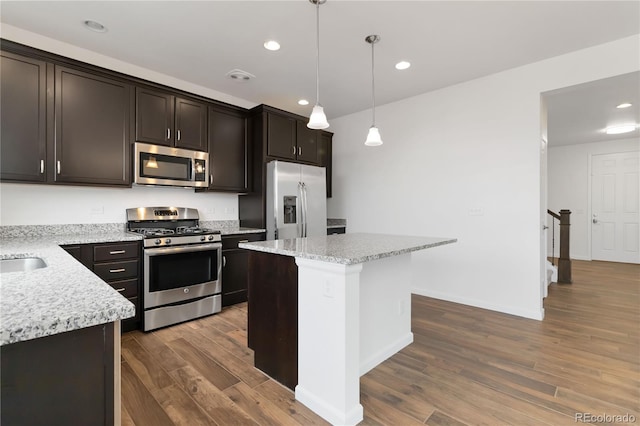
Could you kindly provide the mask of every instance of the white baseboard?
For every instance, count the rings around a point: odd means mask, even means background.
[[[544,318],[544,308],[542,308],[538,311],[534,310],[515,309],[510,306],[495,305],[481,300],[472,299],[420,288],[412,288],[412,293],[419,295],[466,305],[513,315],[540,321]]]
[[[362,376],[390,357],[394,355],[402,349],[412,343],[414,339],[413,333],[409,332],[386,347],[379,351],[371,355],[365,360],[360,362],[360,375]]]
[[[333,425],[355,425],[363,420],[363,407],[360,403],[351,408],[348,412],[344,413],[324,401],[308,391],[300,385],[295,386],[295,399],[302,403],[321,417],[329,422]]]

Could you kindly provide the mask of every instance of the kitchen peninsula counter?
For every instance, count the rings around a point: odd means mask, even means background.
[[[363,420],[363,408],[360,402],[359,380],[361,376],[412,342],[411,321],[411,253],[456,242],[455,238],[443,238],[355,233],[259,242],[242,243],[238,247],[250,250],[249,260],[248,343],[254,354],[255,366],[294,391],[297,399],[332,424],[353,425]]]
[[[1,273],[0,278],[0,346],[116,321],[132,317],[135,313],[134,305],[90,271],[59,246],[67,244],[81,244],[132,241],[142,240],[140,236],[121,231],[110,231],[100,233],[21,237],[17,238],[3,238],[0,253],[0,259],[36,257],[42,258],[48,266],[34,271]]]

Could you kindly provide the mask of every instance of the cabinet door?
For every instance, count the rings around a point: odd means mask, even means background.
[[[46,63],[41,61],[23,57],[9,53],[2,52],[0,60],[0,102],[0,137],[1,141],[0,148],[0,179],[5,180],[40,182],[45,182],[46,144]]]
[[[176,98],[175,103],[175,130],[176,128],[175,143],[176,147],[203,151],[207,151],[207,136],[206,132],[207,112],[207,108],[205,104],[181,98]]]
[[[296,141],[296,121],[295,119],[274,114],[268,112],[267,117],[267,156],[295,160],[297,152]]]
[[[332,138],[333,134],[326,132],[320,132],[319,142],[318,147],[318,157],[319,165],[326,168],[326,190],[327,198],[331,198],[332,194]]]
[[[222,306],[228,306],[247,301],[248,257],[248,251],[240,249],[223,250],[223,257]]]
[[[55,72],[55,164],[55,182],[130,186],[130,149],[128,137],[129,131],[129,116],[132,100],[130,86],[120,82],[62,67],[56,67]]]
[[[169,146],[173,146],[174,130],[174,97],[171,95],[138,87],[136,90],[136,104],[135,127],[136,141]]]
[[[247,148],[246,119],[241,113],[228,112],[210,108],[208,131],[209,136],[210,180],[210,189],[246,192],[248,180],[247,173]]]
[[[308,162],[314,164],[318,164],[318,130],[308,128],[305,122],[297,121],[297,161]]]

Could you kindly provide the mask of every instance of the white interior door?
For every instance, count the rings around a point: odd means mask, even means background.
[[[592,221],[591,225],[592,235],[592,259],[628,263],[640,263],[640,212],[640,195],[639,152],[627,152],[623,153],[592,155]]]

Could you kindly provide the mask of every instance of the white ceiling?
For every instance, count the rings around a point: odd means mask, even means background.
[[[548,121],[548,141],[550,146],[569,145],[627,138],[640,137],[640,127],[633,132],[615,135],[607,135],[604,131],[606,127],[628,124],[640,124],[640,72],[631,73],[565,88],[545,93],[544,97],[547,103]],[[621,109],[615,108],[624,102],[631,103],[632,107]]]
[[[365,1],[328,0],[320,9],[321,33],[321,100],[329,119],[368,109],[371,105],[371,49],[364,39],[368,34],[379,34],[382,40],[376,45],[376,102],[380,105],[547,58],[640,33],[640,1]],[[62,41],[259,104],[263,103],[308,116],[315,99],[315,7],[307,0],[273,1],[123,1],[61,2],[1,1],[1,22]],[[224,76],[235,67],[256,75],[256,79],[240,84]],[[82,22],[87,19],[99,21],[109,29],[106,33],[95,33],[84,28]],[[262,45],[269,38],[277,39],[283,47],[279,52],[266,51]],[[393,65],[400,60],[408,60],[413,64],[407,71],[397,71]],[[296,105],[299,98],[309,99],[311,106]]]

